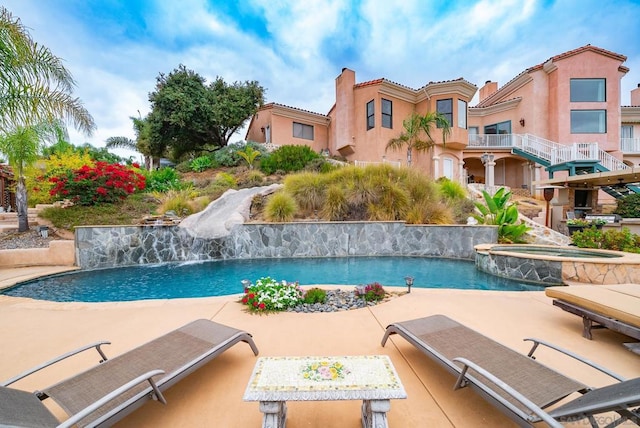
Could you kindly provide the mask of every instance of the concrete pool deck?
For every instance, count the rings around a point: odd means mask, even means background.
[[[431,289],[413,289],[411,293],[370,308],[333,313],[305,314],[288,313],[253,315],[245,312],[235,296],[205,298],[108,303],[55,303],[0,295],[0,317],[2,348],[0,359],[0,379],[5,379],[67,351],[97,340],[110,340],[113,344],[105,347],[108,356],[114,356],[195,319],[204,318],[245,330],[252,334],[262,356],[349,355],[389,355],[408,393],[407,400],[392,400],[388,417],[390,427],[463,427],[512,426],[509,420],[471,390],[453,391],[454,378],[400,337],[395,337],[383,348],[380,344],[386,325],[393,322],[442,313],[518,351],[526,353],[529,349],[523,338],[536,337],[558,344],[628,377],[640,377],[640,357],[621,346],[631,338],[606,330],[596,330],[592,342],[583,338],[580,318],[555,308],[543,292],[507,292]],[[166,392],[167,407],[152,401],[121,421],[118,427],[259,427],[262,415],[256,402],[243,402],[242,397],[256,360],[247,344],[240,343]],[[360,401],[332,401],[328,402],[288,402],[287,428],[316,427],[360,427]],[[89,352],[71,359],[70,363],[55,366],[12,385],[25,390],[39,389],[97,362],[96,354]],[[599,386],[611,383],[607,377],[570,360],[546,351],[539,352],[538,360],[589,385]],[[15,277],[25,277],[28,267],[10,272]],[[0,279],[6,279],[10,270],[2,269]],[[582,420],[574,426],[586,426]]]

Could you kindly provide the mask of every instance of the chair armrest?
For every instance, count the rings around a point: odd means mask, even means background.
[[[534,353],[540,344],[561,353],[566,355],[603,373],[621,382],[627,379],[610,370],[579,355],[570,351],[547,342],[538,339],[532,338],[525,338],[524,341],[529,341],[533,342],[533,345],[527,356],[535,360]]]
[[[481,383],[476,379],[470,380],[466,375],[468,369],[471,368],[495,384],[499,388],[510,395],[513,399],[519,402],[552,428],[563,428],[563,425],[561,424],[542,409],[513,388],[490,372],[480,366],[465,358],[454,358],[453,361],[461,363],[464,366],[453,389],[458,389],[463,386],[464,381],[477,384]],[[510,408],[514,408],[513,405],[496,394],[492,394],[492,396]],[[482,384],[486,392],[491,391],[486,385]]]
[[[148,381],[153,389],[155,395],[158,400],[164,404],[166,404],[166,400],[151,377],[166,373],[162,370],[153,370],[141,375],[109,393],[92,404],[77,413],[56,427],[59,428],[69,428],[85,417],[113,399],[117,398],[125,392],[141,383]]]
[[[23,372],[16,376],[1,383],[0,386],[7,386],[12,384],[19,380],[56,363],[89,349],[95,348],[102,358],[99,362],[100,364],[108,359],[102,350],[100,346],[112,343],[108,341],[101,341],[90,344],[84,346],[75,350],[66,353],[35,367]]]

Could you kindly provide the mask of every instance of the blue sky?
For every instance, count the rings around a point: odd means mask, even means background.
[[[73,144],[90,143],[100,148],[108,137],[122,135],[135,138],[129,117],[149,112],[148,92],[153,91],[158,73],[168,73],[181,64],[210,80],[220,75],[227,82],[257,80],[266,90],[266,102],[276,102],[326,114],[335,99],[334,81],[344,66],[355,70],[358,83],[383,77],[416,89],[431,81],[449,80],[462,77],[480,87],[488,79],[502,85],[524,70],[560,53],[590,44],[627,56],[626,66],[632,70],[622,79],[622,104],[630,104],[629,92],[640,83],[640,0],[610,0],[606,2],[591,0],[456,0],[446,1],[418,0],[308,0],[254,0],[240,1],[206,0],[3,0],[3,5],[31,29],[32,37],[63,59],[77,82],[76,92],[96,121],[99,130],[90,138],[69,130]],[[245,136],[243,132],[231,141],[239,141]]]

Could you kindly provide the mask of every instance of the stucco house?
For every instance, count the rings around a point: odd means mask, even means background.
[[[439,131],[434,129],[435,145],[429,152],[413,153],[412,166],[423,170],[435,178],[443,176],[462,182],[471,181],[541,193],[535,184],[546,179],[622,169],[640,165],[640,86],[631,93],[631,106],[621,106],[621,78],[630,70],[624,66],[625,56],[589,44],[554,56],[541,63],[528,68],[503,85],[489,80],[480,88],[462,78],[438,82],[430,82],[417,90],[383,78],[357,84],[354,70],[343,69],[335,82],[335,102],[325,115],[275,103],[266,104],[252,118],[246,136],[247,140],[279,146],[288,144],[307,145],[319,152],[342,156],[352,162],[390,162],[406,164],[406,151],[385,151],[387,143],[403,131],[402,122],[412,113],[440,112],[450,120],[452,133],[444,145]],[[610,197],[587,186],[588,194],[579,196],[581,204],[596,206],[599,192],[603,198]],[[478,91],[478,104],[468,106]]]

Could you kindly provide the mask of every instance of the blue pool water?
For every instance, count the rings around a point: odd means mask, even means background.
[[[446,259],[411,257],[352,257],[345,258],[263,259],[219,261],[155,265],[88,271],[81,271],[58,275],[24,283],[2,293],[7,295],[54,301],[104,302],[231,295],[243,292],[242,279],[253,281],[268,275],[276,280],[297,281],[302,285],[320,284],[353,285],[378,282],[385,286],[405,286],[404,276],[414,276],[414,288],[442,288],[523,291],[543,290],[542,287],[493,276],[477,270],[473,262]]]

